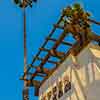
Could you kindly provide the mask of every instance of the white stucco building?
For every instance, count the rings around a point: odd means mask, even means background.
[[[58,68],[42,85],[40,88],[39,93],[39,100],[100,100],[100,47],[91,43],[75,57],[74,57],[71,55],[69,55],[66,59]],[[67,92],[66,89],[66,85],[67,87]]]

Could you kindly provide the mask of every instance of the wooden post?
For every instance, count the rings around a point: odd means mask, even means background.
[[[26,39],[27,35],[26,37],[26,15],[25,8],[23,8],[23,21],[24,35],[24,73],[26,73],[27,69],[26,70],[27,64],[27,52]],[[29,100],[29,95],[28,97],[29,92],[29,88],[27,86],[27,81],[24,80],[24,84],[23,91],[22,96],[23,94],[23,100]],[[26,79],[27,75],[26,77],[26,74],[24,78]]]

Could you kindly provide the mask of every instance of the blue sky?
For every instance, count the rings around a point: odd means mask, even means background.
[[[17,7],[14,5],[13,0],[1,0],[0,3],[0,100],[22,100],[21,94],[23,85],[23,82],[19,80],[20,75],[23,73],[23,30],[23,18],[21,9]],[[33,4],[33,8],[27,8],[27,38],[28,58],[28,62],[29,64],[32,60],[32,56],[36,54],[38,49],[43,42],[46,36],[48,36],[48,32],[52,29],[52,24],[56,23],[58,19],[62,9],[68,5],[77,1],[81,3],[85,9],[91,12],[93,16],[92,18],[96,19],[96,20],[100,21],[100,13],[99,15],[100,7],[100,1],[98,0],[38,0],[37,4]],[[94,25],[93,28],[95,31],[96,32],[100,35],[99,27],[98,27]],[[37,98],[35,98],[33,92],[32,94],[32,100],[37,100]]]

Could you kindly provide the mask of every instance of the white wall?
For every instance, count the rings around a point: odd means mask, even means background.
[[[80,68],[78,69],[77,70],[73,64],[73,60],[71,55],[70,54],[68,58],[66,58],[66,59],[52,75],[49,79],[45,81],[45,82],[41,87],[39,93],[39,94],[41,98],[41,94],[46,93],[53,87],[54,84],[55,86],[56,81],[62,78],[65,73],[66,75],[66,72],[69,76],[70,74],[70,69],[72,69],[71,75],[72,75],[71,81],[72,83],[72,90],[68,93],[70,94],[66,94],[59,100],[99,100],[100,96],[100,74],[99,70],[100,66],[99,67],[100,63],[100,58],[95,56],[93,53],[93,49],[91,52],[91,46],[94,49],[95,45],[94,47],[92,44],[89,44],[88,47],[83,50],[77,57],[77,63],[80,64]],[[98,50],[98,51],[100,55],[100,47],[96,47],[95,49]],[[94,98],[89,98],[92,97]],[[91,63],[92,62],[94,63]]]

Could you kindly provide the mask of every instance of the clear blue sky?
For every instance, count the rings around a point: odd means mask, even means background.
[[[22,12],[20,8],[16,7],[16,5],[14,5],[13,0],[0,0],[0,100],[22,100],[21,94],[23,85],[23,82],[19,80],[19,78],[23,71],[23,27]],[[62,9],[63,8],[67,5],[76,2],[74,1],[79,1],[83,6],[86,10],[90,11],[93,15],[93,18],[99,21],[100,21],[100,1],[98,0],[54,0],[38,0],[37,4],[33,4],[33,8],[32,9],[30,8],[27,9],[27,36],[28,58],[28,62],[31,62],[32,60],[32,55],[35,55],[40,45],[41,45],[48,33],[52,28],[52,24],[53,24],[58,21],[56,20],[58,19]],[[99,27],[93,26],[93,29],[100,35]],[[33,98],[32,100],[37,100],[34,96],[34,95],[32,92]]]

